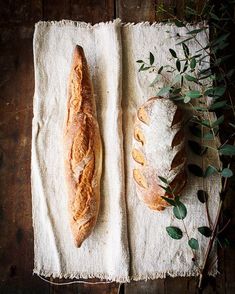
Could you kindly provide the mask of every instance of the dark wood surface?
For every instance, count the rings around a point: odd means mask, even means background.
[[[65,286],[55,286],[45,283],[36,276],[32,276],[33,264],[33,234],[31,208],[30,173],[31,133],[32,109],[32,99],[34,91],[34,76],[32,46],[32,39],[34,28],[34,23],[40,20],[59,20],[64,18],[92,22],[106,21],[118,17],[127,22],[152,21],[158,21],[169,16],[155,13],[157,5],[163,4],[180,18],[184,17],[184,7],[186,0],[164,0],[151,1],[129,0],[22,0],[8,1],[0,1],[0,293],[80,293],[117,293],[119,285],[115,283],[99,285],[85,285],[81,284]],[[195,293],[196,278],[167,278],[144,282],[133,282],[122,286],[119,292],[128,294],[157,293]],[[220,254],[220,268],[221,274],[211,280],[204,293],[235,293],[235,250],[231,248]],[[200,9],[204,1],[195,1],[196,8]],[[228,205],[234,209],[234,201],[230,199]],[[232,227],[231,234],[235,235]]]

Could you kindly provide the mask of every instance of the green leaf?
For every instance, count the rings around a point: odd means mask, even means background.
[[[192,140],[188,140],[188,144],[191,150],[196,154],[202,156],[200,155],[204,154],[207,149],[207,148],[202,147],[198,142]]]
[[[216,121],[213,121],[212,126],[213,128],[219,125],[224,122],[224,115],[220,116]]]
[[[176,205],[173,209],[174,216],[178,219],[182,219],[182,220],[186,217],[187,213],[187,211],[186,207],[182,202],[178,201],[177,200]]]
[[[198,121],[198,123],[202,125],[210,128],[210,126],[211,128],[210,121],[206,119],[207,120]]]
[[[225,33],[221,35],[217,38],[212,41],[211,44],[213,46],[223,42],[229,37],[230,33],[229,31],[229,33]]]
[[[194,99],[195,98],[200,98],[202,96],[200,92],[201,91],[195,90],[191,91],[190,91],[186,93],[187,97],[188,95],[189,97]]]
[[[190,75],[186,74],[185,75],[186,80],[190,81],[197,82],[197,78],[194,77]]]
[[[213,140],[214,138],[214,136],[212,132],[211,131],[206,133],[205,133],[203,137],[203,139],[208,140]]]
[[[184,43],[182,43],[182,45],[185,57],[188,58],[190,51],[189,53],[189,49],[188,46]]]
[[[205,174],[204,172],[204,177],[208,177],[215,173],[216,171],[217,173],[217,170],[214,166],[210,165],[206,168]]]
[[[210,16],[211,18],[216,20],[219,21],[220,21],[220,18],[215,14],[211,12],[210,11]]]
[[[196,34],[206,29],[206,27],[202,27],[204,28],[196,29],[195,29],[191,31],[187,32],[187,34]]]
[[[199,106],[193,106],[195,110],[202,111],[207,111],[207,108]]]
[[[191,69],[195,69],[196,65],[197,61],[196,63],[196,59],[197,58],[193,57],[190,62],[190,67]]]
[[[183,100],[184,100],[184,103],[187,103],[191,101],[191,98],[189,96],[185,96]]]
[[[170,48],[169,50],[171,54],[174,58],[177,58],[177,56],[176,52],[172,49]]]
[[[192,134],[196,137],[201,138],[202,135],[201,128],[199,128],[199,127],[195,125],[191,125],[190,127],[189,125],[189,129]]]
[[[183,68],[182,73],[183,73],[187,70],[188,66],[188,60],[186,60],[186,61]]]
[[[235,146],[227,144],[225,145],[224,145],[220,147],[219,146],[219,150],[218,148],[220,154],[222,155],[233,156],[235,155]]]
[[[168,184],[168,180],[165,178],[161,176],[158,176],[158,177],[163,183]]]
[[[145,71],[151,68],[151,67],[146,66],[148,67],[144,67],[140,69],[138,70],[140,71]]]
[[[158,71],[158,74],[162,74],[161,73],[164,67],[162,66],[161,66]]]
[[[144,61],[142,60],[138,60],[135,62],[140,63],[144,63]]]
[[[199,244],[197,239],[193,238],[191,238],[190,240],[189,238],[188,244],[192,249],[197,250],[199,249]]]
[[[194,164],[188,164],[188,170],[194,175],[199,177],[203,177],[203,170],[198,165]]]
[[[182,238],[183,234],[180,228],[172,226],[168,226],[170,227],[166,227],[166,230],[169,236],[174,239],[178,240]]]
[[[176,20],[174,21],[176,26],[179,27],[185,27],[184,23],[182,21]]]
[[[228,168],[224,168],[221,173],[221,177],[222,176],[226,178],[229,178],[233,176],[233,174],[232,170]]]
[[[159,185],[162,189],[166,191],[167,194],[172,195],[172,191],[169,186],[166,186],[166,187],[159,184]]]
[[[176,205],[174,199],[173,199],[166,197],[162,196],[161,198],[162,198],[171,205],[174,206]]]
[[[181,80],[181,75],[180,74],[176,74],[173,80],[173,84],[176,84],[180,82]]]
[[[177,59],[176,62],[176,67],[179,72],[180,72],[181,68],[181,64],[179,59]]]
[[[203,227],[198,227],[198,231],[204,236],[206,237],[210,237],[212,233],[211,229],[210,228],[206,226],[201,226]]]
[[[208,198],[208,193],[206,191],[202,190],[198,190],[197,193],[198,200],[202,203],[203,203],[207,202]]]
[[[172,87],[167,86],[166,87],[162,87],[158,93],[157,94],[158,96],[162,96],[168,94],[170,92],[171,88]]]
[[[194,38],[195,37],[192,37],[185,39],[182,41],[176,44],[177,45],[181,45],[181,44],[186,42]]]
[[[154,56],[150,51],[149,62],[150,60],[150,64],[151,66],[154,62]]]
[[[216,102],[211,105],[209,109],[211,111],[213,111],[217,109],[225,107],[227,102],[228,101],[224,100],[222,101]]]
[[[212,97],[219,97],[223,96],[226,90],[226,88],[224,87],[213,87],[215,88],[210,88],[206,90],[204,94],[207,96]]]
[[[152,87],[159,81],[160,77],[161,76],[157,75],[154,80],[153,80],[149,86]]]

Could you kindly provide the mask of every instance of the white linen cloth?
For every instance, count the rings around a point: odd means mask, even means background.
[[[66,21],[54,22],[40,22],[35,25],[34,43],[35,88],[32,130],[32,154],[31,173],[34,238],[34,273],[48,277],[83,278],[95,277],[120,282],[127,282],[131,280],[150,279],[165,277],[167,273],[172,276],[187,276],[199,274],[192,261],[192,255],[185,236],[180,240],[173,240],[167,235],[165,227],[171,225],[182,227],[182,223],[173,217],[171,207],[160,213],[152,211],[143,205],[137,198],[132,179],[132,160],[130,154],[133,131],[133,117],[138,107],[157,92],[149,86],[153,75],[146,73],[138,73],[137,59],[146,59],[150,51],[154,54],[159,65],[167,63],[169,56],[168,48],[174,48],[175,41],[167,32],[185,34],[184,28],[177,28],[173,25],[168,25],[143,23],[122,25],[120,19],[111,22],[92,25],[81,22]],[[68,221],[67,198],[64,178],[62,133],[66,107],[68,77],[70,69],[73,50],[76,44],[81,45],[84,49],[92,77],[97,106],[98,119],[100,126],[104,150],[103,173],[101,181],[101,207],[97,224],[93,232],[79,249],[74,246]],[[199,265],[208,240],[197,232],[197,226],[208,225],[205,214],[205,205],[197,201],[196,192],[205,186],[210,196],[209,205],[211,218],[214,219],[219,197],[220,183],[217,176],[212,176],[208,181],[189,175],[188,184],[182,196],[182,201],[187,205],[188,213],[185,222],[191,236],[199,239],[200,247],[197,254]],[[201,159],[189,153],[189,162],[200,163]],[[200,40],[205,45],[206,39],[205,33],[198,33]],[[190,50],[194,51],[198,49],[198,44],[189,43]],[[211,274],[217,274],[217,263],[212,267]],[[210,152],[208,157],[217,160]],[[213,256],[217,256],[214,249]]]

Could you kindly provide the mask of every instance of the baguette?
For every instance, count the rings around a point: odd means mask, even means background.
[[[68,196],[68,205],[71,229],[76,246],[80,247],[83,242],[91,233],[96,223],[98,215],[100,203],[100,181],[102,166],[102,149],[100,133],[96,115],[96,109],[92,86],[87,63],[82,46],[76,46],[74,52],[68,87],[68,93],[66,115],[64,130],[64,143],[65,165],[65,172]]]
[[[174,190],[174,194],[177,195],[182,192],[187,180],[187,175],[185,169],[186,159],[186,155],[184,143],[184,132],[182,126],[182,114],[178,107],[170,100],[158,97],[153,97],[148,100],[138,109],[134,125],[134,134],[132,151],[133,163],[133,176],[136,188],[138,198],[146,204],[150,208],[154,210],[163,210],[168,204],[161,196],[172,198],[172,196],[161,187],[165,185],[159,178],[159,176],[166,178],[170,182],[170,187]]]

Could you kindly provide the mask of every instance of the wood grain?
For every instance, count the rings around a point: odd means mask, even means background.
[[[31,207],[30,172],[31,134],[32,108],[32,99],[34,87],[34,78],[32,57],[32,39],[33,27],[27,27],[20,25],[6,28],[0,27],[1,42],[0,67],[1,67],[0,86],[0,148],[1,152],[0,177],[0,232],[0,275],[1,279],[0,286],[0,293],[16,293],[19,289],[24,293],[36,293],[35,289],[40,293],[49,293],[49,286],[37,278],[32,276],[33,262],[33,237]]]

